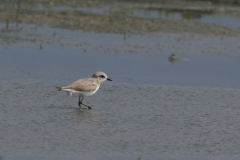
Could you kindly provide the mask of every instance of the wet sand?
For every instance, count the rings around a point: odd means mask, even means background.
[[[0,149],[4,158],[23,156],[40,158],[46,156],[72,156],[72,158],[78,155],[89,156],[94,159],[98,157],[119,156],[128,159],[147,156],[154,159],[155,156],[177,159],[180,157],[206,157],[216,156],[220,160],[222,155],[231,157],[239,154],[240,141],[239,140],[239,125],[240,117],[239,100],[240,90],[236,89],[201,87],[162,86],[146,85],[133,85],[110,82],[104,84],[96,95],[85,99],[85,103],[92,106],[93,110],[78,110],[77,102],[77,98],[69,97],[64,93],[58,91],[53,87],[64,85],[60,83],[45,81],[29,81],[20,83],[2,82],[0,91],[1,95],[1,135],[6,135],[0,138],[1,144]]]

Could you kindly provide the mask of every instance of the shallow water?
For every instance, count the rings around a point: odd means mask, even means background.
[[[214,12],[205,13],[204,11],[200,10],[182,10],[166,9],[158,8],[160,9],[153,9],[149,8],[151,9],[136,9],[121,11],[109,11],[109,14],[125,16],[132,16],[148,18],[162,18],[166,19],[185,20],[192,20],[205,23],[216,24],[224,26],[235,27],[240,27],[240,19],[236,17],[223,14],[223,13],[214,14]]]
[[[240,88],[239,78],[240,79],[239,68],[240,68],[239,59],[239,38],[227,37],[219,37],[173,34],[161,34],[157,36],[137,35],[128,36],[111,34],[98,34],[84,33],[62,29],[43,27],[37,27],[34,25],[24,25],[20,24],[16,27],[13,23],[10,27],[14,30],[11,34],[19,37],[12,40],[13,45],[7,45],[5,40],[0,50],[1,55],[0,64],[0,72],[2,75],[0,79],[16,79],[23,78],[51,80],[65,80],[74,81],[77,79],[91,76],[95,72],[100,70],[106,72],[109,76],[117,82],[144,84],[169,85],[202,86]],[[168,57],[173,53],[182,59],[176,63],[169,62]],[[22,43],[18,41],[24,36]],[[20,30],[16,28],[24,28]]]
[[[132,35],[94,34],[45,27],[25,26],[20,25],[16,28],[10,26],[12,31],[4,35],[7,41],[1,42],[0,53],[0,111],[0,155],[5,159],[54,159],[139,159],[167,159],[235,159],[239,158],[240,137],[239,117],[240,111],[239,106],[240,100],[239,65],[238,44],[231,42],[238,42],[239,38],[227,37],[196,36],[180,34],[140,35]],[[57,91],[55,87],[67,85],[80,78],[90,77],[94,72],[99,70],[106,72],[113,81],[104,83],[96,95],[84,99],[84,103],[92,106],[92,110],[78,110],[77,103],[78,99]],[[169,62],[168,57],[173,53],[177,54],[182,60],[174,64]],[[11,39],[14,35],[17,39]]]
[[[127,54],[123,53],[113,54],[102,53],[97,51],[90,53],[79,53],[78,48],[71,48],[51,46],[45,46],[42,52],[37,48],[33,47],[29,47],[26,49],[15,47],[17,48],[8,48],[1,51],[3,54],[0,63],[0,71],[2,75],[1,79],[15,79],[24,78],[54,80],[71,80],[73,81],[77,79],[91,76],[96,70],[105,71],[114,81],[119,82],[146,84],[169,85],[185,85],[202,86],[225,87],[240,87],[239,78],[240,80],[239,67],[239,57],[223,57],[207,55],[191,55],[184,53],[177,54],[182,57],[186,57],[188,58],[175,64],[169,63],[168,58],[169,54]],[[9,62],[11,62],[11,66],[9,66]]]

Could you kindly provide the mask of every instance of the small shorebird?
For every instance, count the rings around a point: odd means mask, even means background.
[[[177,55],[173,54],[168,58],[169,62],[171,62],[173,64],[178,62],[180,59]]]
[[[97,72],[93,74],[91,78],[82,79],[78,80],[71,84],[65,87],[61,87],[57,88],[60,89],[57,91],[63,91],[67,92],[70,96],[75,96],[79,97],[79,101],[78,104],[81,109],[81,104],[89,108],[87,109],[91,109],[91,107],[82,103],[84,97],[90,96],[96,93],[99,88],[100,88],[100,84],[106,80],[111,81],[104,72]]]

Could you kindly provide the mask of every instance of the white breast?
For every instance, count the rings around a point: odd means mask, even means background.
[[[99,88],[99,86],[96,88],[97,89],[91,92],[77,91],[76,91],[72,89],[64,89],[64,91],[65,91],[71,96],[81,97],[85,97],[90,96],[96,93]]]

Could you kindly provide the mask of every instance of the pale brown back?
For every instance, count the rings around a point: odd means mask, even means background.
[[[99,81],[95,78],[89,78],[85,79],[81,79],[71,84],[66,87],[62,87],[62,90],[67,89],[72,89],[76,91],[81,91],[90,92],[95,91],[98,86],[100,85]]]

